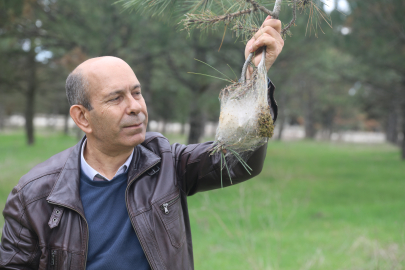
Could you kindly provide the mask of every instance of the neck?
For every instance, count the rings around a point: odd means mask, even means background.
[[[118,170],[125,162],[131,154],[133,150],[132,148],[127,150],[128,151],[112,152],[112,153],[94,143],[88,137],[83,153],[85,159],[88,164],[97,171],[104,175],[109,179],[113,178]]]

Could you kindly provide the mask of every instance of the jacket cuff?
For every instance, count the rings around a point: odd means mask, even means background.
[[[272,116],[273,120],[274,124],[275,123],[278,115],[278,106],[276,101],[274,97],[275,87],[269,77],[268,79],[268,103],[270,108],[270,112]]]

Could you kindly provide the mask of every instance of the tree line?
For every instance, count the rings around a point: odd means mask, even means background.
[[[141,84],[151,119],[184,123],[190,123],[189,143],[199,142],[206,121],[217,121],[219,112],[218,94],[220,89],[229,84],[229,80],[237,80],[244,60],[244,40],[225,27],[200,35],[200,31],[182,32],[177,24],[178,19],[168,16],[157,16],[151,17],[136,10],[124,10],[121,3],[109,0],[20,0],[0,2],[0,114],[24,113],[28,145],[35,142],[33,118],[37,112],[68,115],[68,105],[65,97],[64,84],[67,76],[78,64],[91,57],[110,55],[122,58],[133,68]],[[317,132],[322,131],[322,136],[327,140],[333,132],[344,130],[383,130],[386,134],[387,140],[400,147],[405,158],[405,123],[405,20],[401,13],[405,6],[401,0],[371,1],[350,0],[348,11],[333,10],[330,14],[332,27],[325,23],[316,24],[318,31],[308,26],[309,15],[298,11],[296,22],[290,29],[292,36],[287,35],[284,50],[270,71],[269,76],[276,86],[276,96],[280,109],[278,123],[279,133],[274,136],[281,138],[285,124],[302,124],[305,128],[306,139],[314,138]],[[289,21],[291,16],[290,11],[283,8],[279,18]],[[194,58],[204,62],[225,74],[221,74]],[[191,74],[187,72],[205,74],[209,76]],[[208,76],[221,77],[216,79]]]

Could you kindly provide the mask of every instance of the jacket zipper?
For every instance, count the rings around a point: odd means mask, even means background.
[[[169,210],[168,207],[169,207],[175,203],[176,203],[176,201],[180,198],[180,194],[173,199],[168,202],[164,203],[160,206],[161,210],[165,213],[163,214],[169,214]]]
[[[51,261],[50,265],[53,266],[55,266],[55,258],[56,252],[57,251],[53,250],[51,252]]]
[[[139,237],[139,233],[136,227],[133,222],[131,217],[129,215],[129,218],[137,236],[139,240],[144,253],[152,270],[154,270],[155,269],[151,263],[151,258],[149,258],[148,254],[145,250],[145,246],[146,244],[142,241],[144,240]],[[135,177],[130,181],[126,189],[125,194],[126,207],[127,207],[128,214],[130,214],[129,207],[127,196],[128,190],[131,184],[141,175],[153,167],[161,161],[158,161],[156,162],[141,172]]]
[[[48,203],[55,205],[56,205],[67,208],[77,213],[82,217],[86,224],[87,230],[87,235],[86,248],[84,269],[86,269],[87,259],[88,248],[89,234],[88,224],[87,221],[83,215],[76,210],[72,208],[65,205],[53,203],[48,201]],[[54,258],[54,254],[52,252],[52,258]],[[51,264],[52,266],[52,262],[51,260]]]

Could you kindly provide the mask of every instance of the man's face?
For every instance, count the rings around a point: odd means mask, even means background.
[[[146,105],[141,93],[141,87],[139,82],[131,68],[123,61],[113,57],[101,60],[92,64],[86,72],[86,75],[89,82],[89,99],[93,109],[88,112],[88,120],[92,131],[87,136],[92,137],[105,148],[117,151],[124,150],[137,145],[143,142],[145,138],[146,128],[148,121],[148,117]]]

